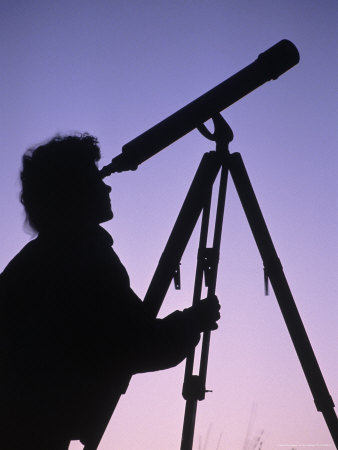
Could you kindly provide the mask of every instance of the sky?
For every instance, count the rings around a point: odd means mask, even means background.
[[[180,1],[80,0],[38,1],[2,0],[0,8],[1,51],[0,97],[1,131],[0,198],[1,214],[0,271],[32,237],[24,226],[24,214],[19,201],[21,157],[25,150],[60,133],[89,132],[99,138],[102,155],[100,165],[105,165],[120,152],[124,144],[255,60],[256,56],[282,39],[290,39],[300,52],[300,63],[275,81],[269,82],[225,110],[223,115],[233,129],[234,138],[229,151],[241,153],[300,313],[331,395],[338,404],[337,323],[338,319],[337,160],[337,2],[333,0],[186,0]],[[335,448],[322,416],[317,411],[273,293],[265,297],[262,263],[233,185],[229,182],[218,276],[217,292],[222,308],[219,329],[212,334],[208,370],[206,400],[198,404],[194,450],[252,450],[259,435],[264,450],[315,448]],[[196,129],[140,166],[137,171],[112,175],[107,181],[112,187],[111,199],[116,217],[104,226],[114,237],[114,247],[128,271],[133,289],[143,298],[202,155],[214,147]],[[134,376],[127,392],[120,401],[98,450],[170,450],[179,448],[185,403],[181,395],[184,363],[173,369]],[[170,289],[158,317],[191,305],[198,240],[198,226],[181,262],[182,291]],[[78,450],[83,447],[74,441],[70,449]]]

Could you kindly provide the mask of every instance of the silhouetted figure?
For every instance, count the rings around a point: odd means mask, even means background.
[[[57,137],[47,143],[27,152],[23,157],[21,200],[25,208],[29,224],[37,233],[37,237],[28,243],[8,265],[0,277],[1,310],[0,323],[1,342],[0,377],[0,450],[65,450],[73,439],[85,441],[102,408],[118,389],[125,388],[128,378],[131,374],[165,369],[177,365],[198,342],[201,331],[218,328],[216,322],[219,318],[219,305],[216,297],[201,301],[200,307],[177,311],[163,319],[153,319],[148,316],[142,302],[130,287],[128,274],[112,248],[113,238],[98,225],[113,218],[109,197],[111,188],[103,182],[96,164],[101,155],[95,137],[85,134],[79,136]]]

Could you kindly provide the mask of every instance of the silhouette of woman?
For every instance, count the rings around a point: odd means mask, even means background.
[[[0,419],[2,426],[0,441],[0,450],[66,450],[73,439],[86,443],[95,422],[99,419],[102,408],[117,391],[124,392],[130,374],[166,369],[180,363],[198,342],[202,331],[216,329],[220,306],[216,297],[203,300],[199,306],[176,312],[163,319],[153,319],[148,316],[142,302],[131,289],[128,274],[112,248],[113,238],[99,225],[113,218],[109,196],[111,188],[103,182],[97,164],[101,154],[96,138],[87,134],[75,136],[57,136],[47,143],[27,151],[23,157],[21,200],[26,212],[27,222],[37,235],[11,261],[0,276],[1,309],[0,324],[1,335],[0,382]]]

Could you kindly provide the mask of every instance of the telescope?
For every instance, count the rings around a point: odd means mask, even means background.
[[[103,178],[115,172],[120,172],[128,170],[135,170],[140,164],[202,124],[215,116],[226,108],[268,81],[276,79],[299,62],[299,53],[294,44],[288,40],[282,40],[258,56],[256,60],[226,80],[140,135],[123,146],[122,153],[115,157],[110,164],[102,168],[101,173]]]
[[[193,305],[198,305],[202,295],[203,279],[208,292],[207,297],[215,295],[228,177],[230,173],[263,262],[265,290],[267,296],[270,282],[314,400],[317,410],[321,412],[338,450],[338,419],[334,409],[334,402],[328,390],[294,300],[248,175],[240,153],[230,153],[229,144],[233,138],[233,132],[220,112],[269,80],[276,79],[299,62],[299,54],[295,46],[288,40],[282,40],[263,53],[252,63],[231,77],[123,146],[122,152],[101,170],[102,179],[114,172],[136,169],[139,165],[195,128],[205,137],[216,144],[215,150],[204,154],[170,235],[143,301],[144,310],[150,318],[156,318],[172,281],[176,289],[180,289],[180,262],[200,217],[200,233],[193,298]],[[195,349],[191,350],[187,356],[182,394],[186,402],[180,450],[192,450],[193,444],[197,405],[210,390],[206,389],[206,379],[210,340],[210,331],[204,331],[201,346],[199,373],[195,373]],[[102,413],[85,443],[84,450],[96,450],[106,427],[121,395],[126,392],[130,378],[122,380],[113,397],[109,397]],[[209,239],[209,224],[215,179],[219,180],[218,197],[215,203],[214,229],[213,238]],[[214,133],[210,132],[203,124],[211,118],[214,124]]]

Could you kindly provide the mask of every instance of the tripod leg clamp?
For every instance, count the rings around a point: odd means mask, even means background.
[[[201,377],[198,375],[190,375],[187,380],[184,381],[182,393],[184,399],[187,400],[198,400],[200,401],[205,399],[205,393],[208,392],[212,392],[210,391],[205,389],[205,385],[202,381]]]
[[[174,271],[173,277],[175,289],[178,290],[182,289],[181,288],[181,281],[180,268],[180,264],[182,263],[178,263],[178,264],[175,270]]]
[[[219,259],[219,252],[213,248],[204,248],[199,250],[198,255],[199,260],[202,264],[205,282],[205,286],[207,287],[211,286],[216,267],[217,267]]]

